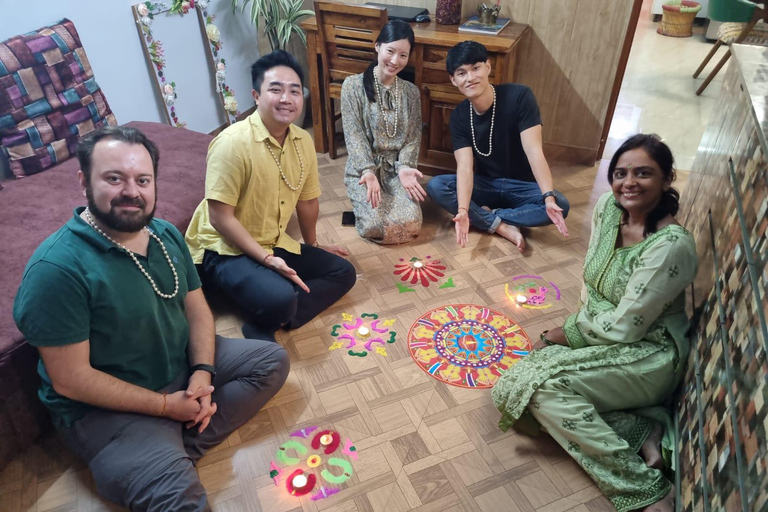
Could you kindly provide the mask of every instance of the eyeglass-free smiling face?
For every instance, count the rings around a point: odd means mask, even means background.
[[[490,61],[478,62],[471,64],[466,64],[459,66],[451,77],[451,81],[459,90],[463,95],[471,100],[479,96],[489,88],[489,77],[491,70]]]
[[[671,185],[670,181],[665,177],[659,166],[648,154],[644,149],[638,148],[624,152],[618,160],[613,172],[612,191],[617,202],[626,210],[638,213],[644,213],[652,211],[659,202],[664,191],[668,190]]]
[[[388,43],[378,43],[374,46],[377,52],[377,57],[379,73],[379,78],[383,83],[388,85],[403,68],[407,65],[411,48],[409,41],[406,38]]]
[[[289,126],[300,114],[303,107],[304,98],[300,79],[294,70],[286,66],[276,66],[266,71],[261,86],[261,91],[253,91],[253,96],[258,106],[257,109],[262,119],[270,126],[272,120],[280,125]]]

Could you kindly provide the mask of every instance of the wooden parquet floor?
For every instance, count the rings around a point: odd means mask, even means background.
[[[322,189],[319,241],[347,246],[359,274],[355,288],[339,302],[300,330],[278,334],[278,342],[288,350],[292,364],[290,376],[281,392],[257,415],[202,459],[198,468],[214,511],[283,512],[402,512],[406,511],[489,512],[596,512],[614,509],[581,469],[546,434],[536,439],[498,430],[500,414],[493,406],[489,391],[452,387],[434,380],[417,367],[408,353],[405,335],[417,316],[433,308],[452,303],[477,303],[501,311],[519,323],[533,339],[544,329],[561,325],[566,315],[576,310],[582,264],[588,241],[590,212],[598,196],[608,188],[603,169],[553,164],[556,186],[568,196],[572,206],[567,221],[571,237],[563,240],[552,226],[528,231],[529,250],[524,256],[502,238],[471,230],[467,249],[456,245],[450,216],[428,201],[424,206],[424,229],[417,241],[401,246],[378,246],[361,240],[352,227],[340,227],[341,212],[350,208],[342,181],[344,158],[333,161],[319,155]],[[98,498],[88,469],[71,455],[54,436],[43,439],[0,472],[0,512],[123,510]],[[282,486],[276,488],[267,473],[277,447],[288,439],[289,432],[310,425],[334,428],[353,440],[360,454],[352,477],[340,493],[321,501],[289,497]],[[400,340],[387,347],[388,356],[351,357],[341,350],[329,352],[331,327],[343,313],[375,312],[395,319]],[[457,287],[446,289],[416,287],[416,293],[398,293],[392,271],[399,257],[440,257]],[[539,274],[560,285],[562,300],[544,311],[513,308],[505,296],[504,285],[512,275]],[[217,319],[217,331],[223,335],[240,336],[239,322],[232,316]]]

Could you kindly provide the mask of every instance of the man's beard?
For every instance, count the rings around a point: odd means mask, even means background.
[[[149,224],[155,214],[156,202],[153,207],[152,211],[148,214],[143,211],[147,204],[139,197],[134,199],[121,197],[114,198],[110,203],[111,209],[107,212],[103,211],[97,206],[90,186],[86,187],[86,195],[89,210],[93,216],[103,225],[111,230],[121,232],[134,233],[139,231]],[[116,212],[116,208],[120,206],[138,206],[141,210],[132,215],[125,214],[121,215]]]

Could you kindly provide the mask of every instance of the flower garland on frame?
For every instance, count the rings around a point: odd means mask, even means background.
[[[219,53],[222,46],[220,32],[217,26],[213,24],[215,16],[203,11],[205,18],[205,30],[209,43],[210,49],[215,65],[216,90],[222,95],[225,110],[230,118],[230,124],[237,122],[237,117],[240,113],[235,95],[235,91],[226,84],[226,63],[224,58],[219,58]]]
[[[178,96],[175,82],[168,82],[165,70],[166,64],[162,42],[153,36],[151,26],[155,16],[164,12],[181,15],[188,14],[190,10],[196,9],[205,21],[204,28],[209,47],[213,57],[216,89],[221,95],[224,108],[227,114],[229,125],[236,121],[236,117],[240,114],[234,92],[226,83],[226,64],[224,58],[217,58],[222,45],[219,29],[213,23],[215,17],[207,12],[209,0],[173,0],[170,10],[165,3],[148,1],[135,5],[136,17],[150,60],[154,66],[161,90],[161,95],[166,106],[169,117],[176,127],[186,127],[186,122],[180,121],[176,113],[175,102]]]

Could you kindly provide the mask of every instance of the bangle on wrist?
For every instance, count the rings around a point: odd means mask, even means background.
[[[266,255],[262,261],[262,265],[265,266],[267,266],[267,260],[272,257],[273,257],[273,254],[270,253]]]
[[[162,416],[166,408],[167,402],[167,392],[163,392],[162,394],[163,400],[162,408],[161,409],[158,415],[158,416]]]
[[[458,208],[459,212],[461,210],[463,210],[468,213],[468,209],[467,207],[463,207],[459,206]]]
[[[554,345],[554,343],[546,338],[546,334],[550,331],[546,330],[540,334],[540,339],[547,345]]]

